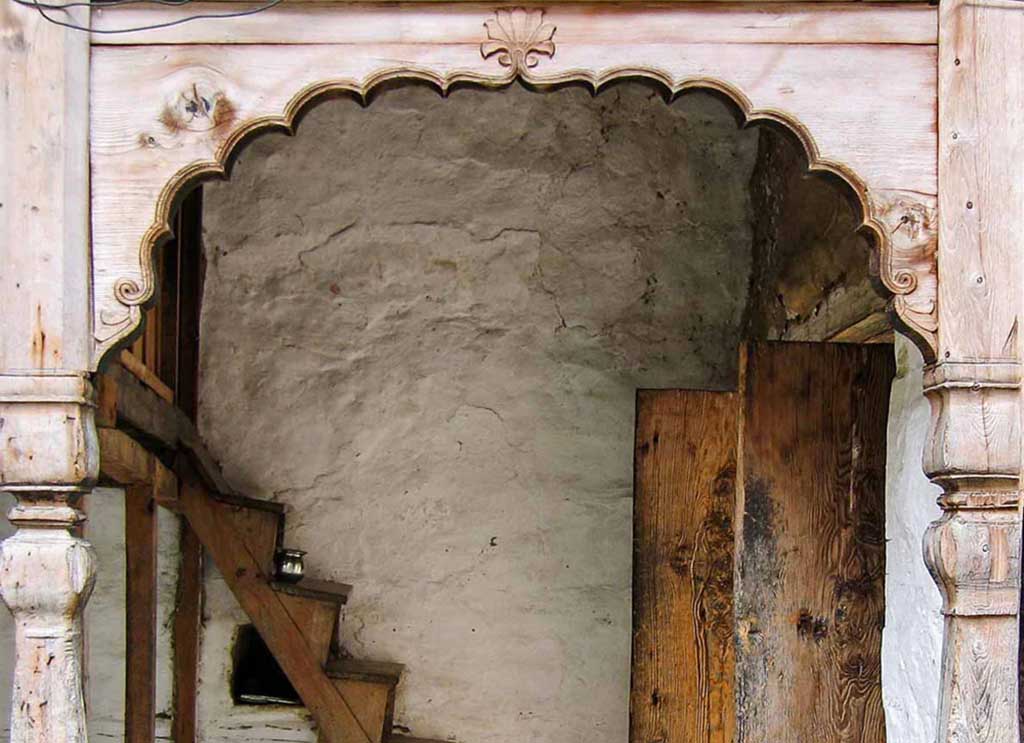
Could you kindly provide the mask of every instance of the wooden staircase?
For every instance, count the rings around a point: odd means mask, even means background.
[[[187,420],[177,419],[173,427],[179,430],[172,449],[155,454],[152,437],[140,434],[139,426],[153,411],[138,416],[122,410],[126,431],[115,426],[99,427],[102,477],[127,487],[150,489],[154,502],[181,515],[188,523],[316,723],[321,743],[441,743],[392,734],[396,691],[404,669],[401,664],[337,657],[334,652],[341,609],[353,588],[346,584],[305,578],[295,584],[276,580],[275,560],[284,532],[285,508],[280,504],[227,493],[223,478]],[[174,409],[167,405],[167,415],[175,415]],[[160,409],[161,402],[147,401]]]
[[[352,587],[345,584],[306,578],[297,583],[275,581],[275,558],[284,529],[284,508],[279,504],[236,496],[227,496],[210,490],[209,478],[203,477],[193,456],[179,456],[174,468],[180,483],[177,511],[188,520],[249,618],[318,724],[322,743],[400,743],[402,739],[391,734],[396,692],[404,668],[400,664],[332,657],[341,606],[346,602]]]

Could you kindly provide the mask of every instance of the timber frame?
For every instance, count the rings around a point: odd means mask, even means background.
[[[182,7],[74,8],[62,16],[94,29],[90,35],[47,23],[33,10],[7,1],[0,8],[0,69],[7,75],[0,113],[0,243],[4,268],[0,281],[0,486],[19,497],[10,517],[19,530],[0,550],[0,593],[16,618],[17,646],[11,740],[77,743],[86,739],[79,640],[81,616],[96,571],[90,546],[73,533],[81,517],[75,501],[98,480],[99,451],[91,377],[105,359],[132,339],[155,289],[153,251],[169,234],[172,209],[188,188],[206,178],[227,176],[232,156],[249,137],[269,128],[292,131],[306,106],[327,95],[348,94],[369,101],[377,85],[396,80],[428,81],[444,94],[457,85],[546,87],[579,82],[597,88],[619,78],[640,77],[659,82],[668,97],[690,88],[706,88],[730,97],[748,122],[770,121],[789,128],[803,144],[810,169],[838,176],[858,200],[875,249],[872,263],[898,328],[914,340],[929,363],[925,391],[932,405],[932,427],[924,458],[926,474],[942,487],[944,515],[926,535],[926,560],[944,597],[946,623],[939,741],[1019,742],[1017,661],[1020,575],[1020,355],[1017,330],[1023,281],[1018,243],[1024,222],[1024,72],[1018,58],[1024,43],[1024,8],[1011,0],[941,0],[939,7],[910,3],[549,3],[518,7],[496,3],[288,3],[249,17],[198,22],[121,35],[104,33],[118,28],[167,23],[206,9],[199,3]]]

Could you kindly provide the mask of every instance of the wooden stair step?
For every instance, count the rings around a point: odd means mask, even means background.
[[[339,606],[346,603],[352,590],[352,586],[344,583],[308,578],[304,578],[299,582],[272,581],[271,585],[276,590],[283,593],[335,604]]]
[[[258,562],[262,576],[272,576],[275,569],[275,556],[281,528],[281,515],[271,511],[246,507],[210,496],[209,501],[209,509],[218,515],[215,517],[229,525],[233,533],[244,543],[252,557]]]
[[[279,598],[293,620],[298,630],[305,638],[310,649],[321,666],[329,659],[339,615],[339,604],[287,593],[278,593]]]
[[[403,664],[346,658],[331,660],[325,667],[326,674],[332,678],[383,684],[393,686],[397,685],[404,670]]]
[[[372,743],[387,743],[393,723],[396,688],[404,669],[401,664],[351,659],[332,659],[323,670],[342,694],[355,717],[369,735]]]

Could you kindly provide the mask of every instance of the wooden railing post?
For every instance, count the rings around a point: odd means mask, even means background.
[[[8,516],[18,531],[0,547],[0,595],[14,616],[16,648],[10,737],[11,743],[81,743],[87,740],[83,694],[81,614],[92,588],[95,559],[90,545],[76,536],[74,527],[83,519],[75,501],[92,488],[98,473],[94,396],[89,379],[92,349],[89,252],[88,125],[89,36],[48,22],[33,8],[7,2],[0,5],[0,164],[0,489],[14,493],[18,503]],[[52,12],[58,20],[88,25],[87,8]]]
[[[932,407],[932,426],[925,454],[925,471],[945,492],[939,500],[945,515],[930,527],[925,540],[925,558],[944,598],[945,631],[938,727],[938,743],[1018,743],[1018,637],[1021,555],[1020,478],[1020,360],[1019,337],[1024,221],[1024,74],[1020,53],[1024,43],[1024,6],[1010,0],[941,0],[939,18],[938,194],[939,198],[938,363],[926,371],[925,388]]]

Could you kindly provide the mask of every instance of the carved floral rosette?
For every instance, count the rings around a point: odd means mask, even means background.
[[[481,44],[481,54],[485,59],[496,55],[500,65],[509,69],[513,74],[520,75],[537,66],[540,56],[552,57],[555,52],[555,44],[553,40],[556,28],[553,24],[544,23],[544,10],[529,10],[521,8],[496,10],[495,17],[484,22],[488,39]]]

